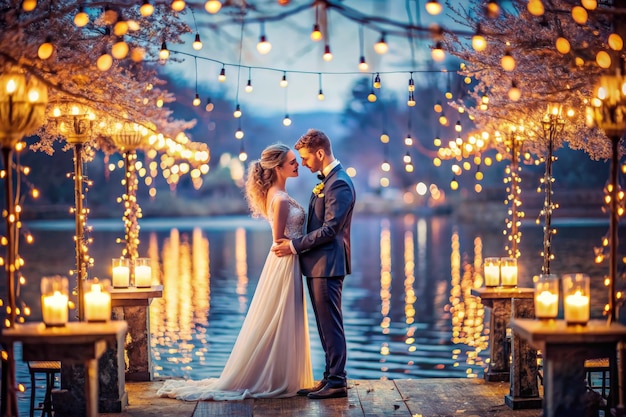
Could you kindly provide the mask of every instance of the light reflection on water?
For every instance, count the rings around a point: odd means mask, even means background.
[[[450,218],[419,218],[408,215],[395,217],[356,217],[353,222],[353,274],[345,278],[343,308],[349,350],[347,372],[351,379],[380,379],[442,377],[481,377],[488,360],[488,313],[470,291],[483,285],[481,273],[482,259],[487,256],[504,256],[502,230],[499,225],[457,224]],[[142,220],[140,255],[152,258],[154,283],[163,282],[163,298],[155,299],[150,306],[153,363],[156,376],[182,376],[196,379],[219,376],[237,336],[271,243],[271,233],[266,223],[244,217],[215,219]],[[19,250],[26,262],[23,270],[29,282],[21,294],[33,311],[32,320],[40,320],[38,279],[42,276],[65,272],[73,266],[73,221],[32,223],[29,227],[38,239],[37,243]],[[607,230],[606,225],[569,224],[560,226],[553,240],[555,257],[551,270],[559,274],[582,271],[592,276],[592,316],[599,317],[608,296],[602,282],[608,266],[593,264],[593,250]],[[119,255],[122,246],[112,243],[123,233],[121,221],[96,221],[90,252],[96,262],[91,274],[100,277],[110,277],[110,259]],[[520,286],[532,287],[532,275],[541,271],[542,226],[528,224],[523,227],[520,264]],[[323,369],[323,355],[315,329],[314,317],[307,298],[314,375],[319,378]],[[20,361],[17,381],[29,386],[27,368]]]

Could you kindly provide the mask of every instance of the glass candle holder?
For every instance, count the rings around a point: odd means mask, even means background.
[[[61,326],[65,326],[68,321],[68,303],[69,299],[68,286],[68,278],[59,276],[52,276],[50,277],[43,277],[41,281],[41,297],[42,317],[43,321],[47,327]]]
[[[557,274],[544,274],[533,277],[534,285],[534,297],[535,317],[538,319],[547,320],[554,319],[558,316],[559,293],[559,280]]]
[[[568,325],[586,325],[589,320],[590,312],[590,278],[585,274],[577,273],[563,275],[564,316],[565,320]]]
[[[137,258],[135,261],[135,286],[141,288],[151,287],[152,283],[152,271],[151,267],[150,258]]]
[[[111,319],[111,305],[110,282],[109,280],[102,280],[95,279],[91,280],[83,281],[84,297],[84,317],[87,322],[105,322]]]
[[[484,259],[484,271],[485,287],[496,287],[500,285],[500,257],[488,257]]]
[[[517,259],[510,257],[505,257],[500,259],[500,275],[501,285],[504,287],[516,287],[517,285],[518,268],[517,263]]]
[[[118,288],[125,288],[129,287],[130,283],[130,259],[126,258],[113,258],[112,263],[112,279],[113,287]]]

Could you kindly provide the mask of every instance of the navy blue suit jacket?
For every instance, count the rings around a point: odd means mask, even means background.
[[[294,247],[299,256],[302,272],[305,277],[333,277],[344,276],[351,273],[350,229],[353,210],[355,203],[355,191],[351,179],[339,163],[324,179],[324,188],[318,196],[312,195],[309,205],[307,222],[305,235],[292,241]]]

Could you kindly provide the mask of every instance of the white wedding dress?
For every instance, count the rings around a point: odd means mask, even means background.
[[[166,380],[157,395],[190,401],[205,400],[239,400],[247,398],[280,398],[294,396],[299,389],[314,385],[311,362],[308,325],[301,272],[297,255],[279,257],[270,251],[268,255],[247,314],[230,356],[219,378],[209,378],[201,380]],[[279,193],[290,200],[290,208],[285,233],[288,239],[302,235],[305,218],[304,209],[283,191]]]

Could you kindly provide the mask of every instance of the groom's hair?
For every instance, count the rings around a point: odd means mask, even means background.
[[[295,149],[298,150],[302,148],[306,148],[311,151],[315,151],[319,149],[323,149],[327,155],[332,155],[331,144],[330,140],[325,133],[319,130],[313,129],[309,129],[305,134],[300,137],[294,146]]]

